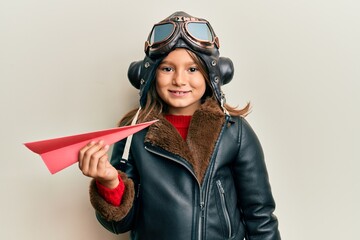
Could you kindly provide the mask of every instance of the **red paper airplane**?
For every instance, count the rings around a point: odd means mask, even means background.
[[[50,172],[53,174],[77,162],[79,150],[91,141],[95,141],[104,140],[104,144],[110,145],[147,127],[158,120],[142,123],[131,126],[127,126],[92,132],[70,136],[39,141],[34,142],[24,143],[24,145],[32,151],[40,155]]]

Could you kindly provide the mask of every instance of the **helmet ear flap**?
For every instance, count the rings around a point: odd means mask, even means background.
[[[224,85],[228,83],[232,80],[234,73],[234,68],[233,63],[230,58],[222,57],[220,57],[218,61],[218,65],[220,70],[221,80],[222,85]]]
[[[141,73],[143,62],[143,60],[139,60],[141,61],[136,61],[131,63],[128,69],[128,78],[130,82],[136,89],[140,89],[141,81]]]

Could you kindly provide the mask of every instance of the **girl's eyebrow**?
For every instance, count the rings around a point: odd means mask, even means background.
[[[161,62],[160,65],[163,64],[168,64],[177,65],[172,61],[165,60]],[[185,62],[185,65],[198,65],[193,61],[187,61],[189,62]]]

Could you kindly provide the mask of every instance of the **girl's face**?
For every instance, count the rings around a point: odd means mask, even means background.
[[[162,62],[157,69],[156,74],[156,90],[159,96],[168,106],[168,113],[175,115],[192,115],[198,109],[201,104],[201,99],[205,92],[206,86],[205,78],[199,70],[199,67],[185,49],[177,48],[170,53]]]

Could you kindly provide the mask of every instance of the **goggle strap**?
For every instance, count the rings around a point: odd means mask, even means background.
[[[124,151],[122,156],[123,164],[126,164],[129,155],[130,149],[131,144],[133,135],[129,135],[131,136],[128,136],[125,144]],[[131,123],[131,126],[135,125],[137,121],[141,108],[140,106],[136,113]]]

